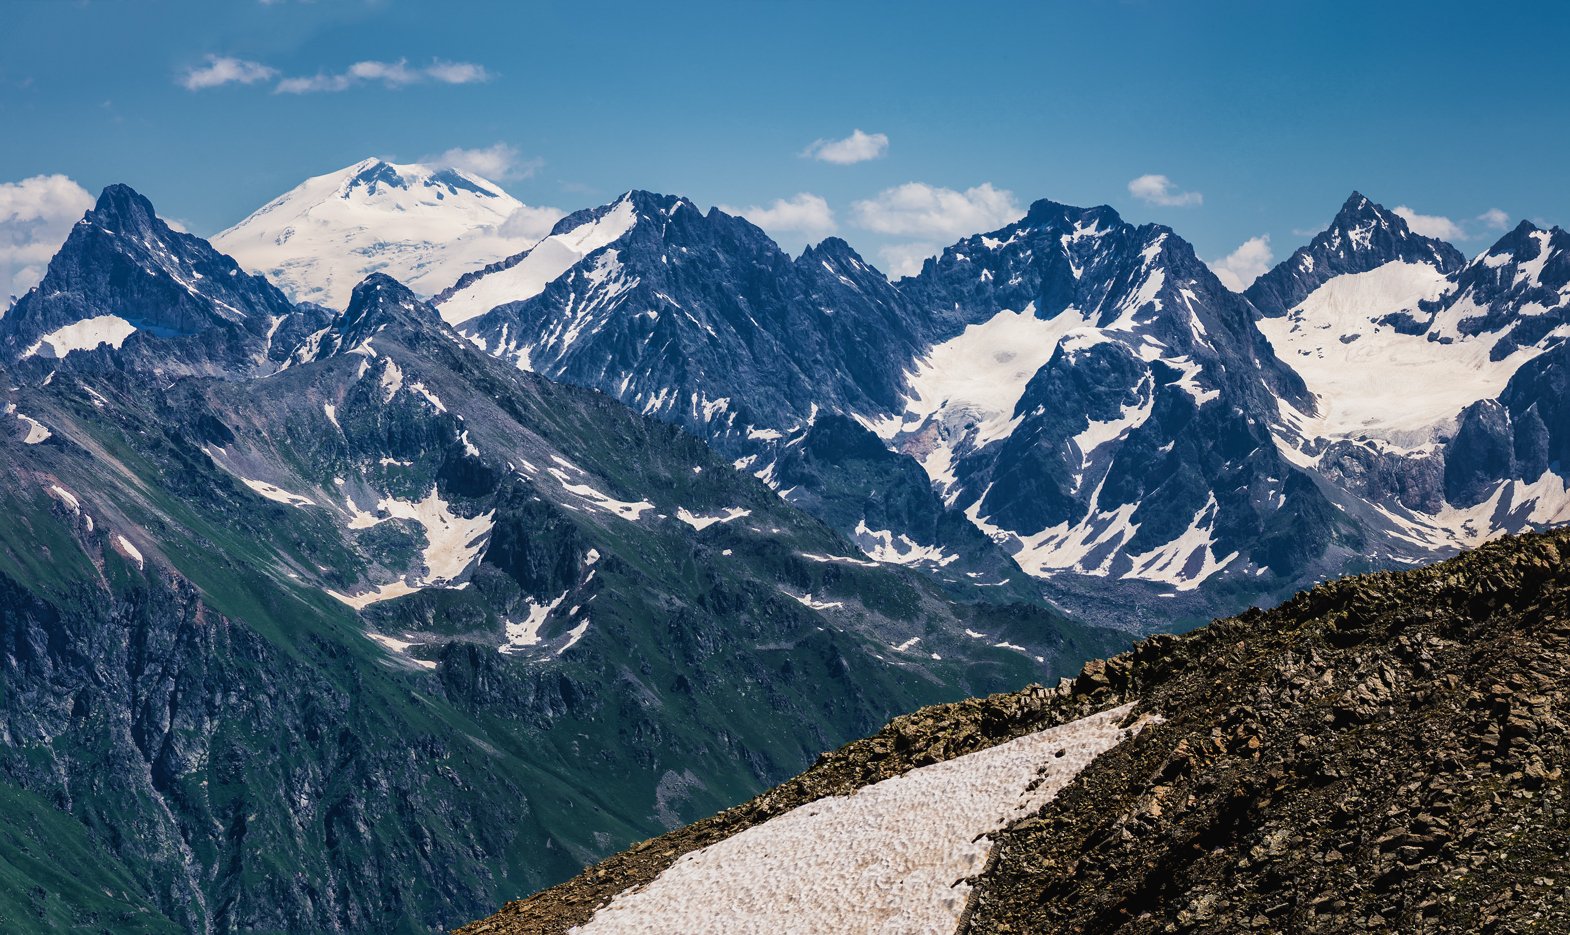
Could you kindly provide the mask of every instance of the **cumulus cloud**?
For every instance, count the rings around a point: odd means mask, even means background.
[[[50,259],[64,241],[72,226],[94,203],[94,198],[78,184],[63,174],[37,176],[16,182],[0,183],[0,310],[9,304],[8,296],[21,294],[41,280]]]
[[[559,209],[551,207],[523,205],[513,211],[496,229],[499,234],[506,237],[539,240],[548,235],[554,226],[566,214]]]
[[[1399,205],[1392,209],[1395,214],[1403,219],[1412,231],[1421,235],[1443,240],[1465,239],[1467,235],[1462,226],[1448,217],[1437,215],[1422,215],[1405,205]]]
[[[1225,286],[1233,291],[1242,292],[1273,265],[1274,256],[1270,246],[1270,238],[1268,234],[1248,239],[1229,255],[1221,259],[1209,261],[1209,266]]]
[[[866,229],[884,234],[933,240],[954,239],[981,231],[992,230],[1019,218],[1023,214],[1010,191],[998,189],[987,183],[961,191],[911,182],[882,191],[874,198],[853,202],[852,212],[857,224]]]
[[[794,233],[810,239],[817,239],[833,232],[837,226],[833,211],[823,197],[810,193],[800,193],[789,199],[776,199],[768,206],[754,206],[741,208],[721,205],[719,210],[746,218],[771,233]]]
[[[912,242],[892,244],[881,247],[877,252],[880,268],[890,277],[895,279],[915,275],[919,273],[926,259],[936,256],[942,252],[943,247],[937,244]]]
[[[321,72],[313,76],[289,77],[278,82],[274,93],[296,94],[343,91],[365,83],[379,83],[385,87],[394,89],[432,81],[440,83],[460,85],[488,81],[491,76],[483,66],[472,63],[435,60],[428,66],[411,68],[405,58],[395,62],[370,60],[355,63],[342,73]]]
[[[887,152],[889,141],[887,135],[880,133],[867,134],[857,127],[849,137],[837,140],[819,139],[808,146],[801,155],[821,161],[842,165],[859,163],[881,157]]]
[[[262,63],[228,56],[207,55],[204,65],[190,68],[179,78],[179,84],[188,90],[195,91],[235,83],[248,85],[271,79],[277,74],[276,70]]]
[[[1507,229],[1510,225],[1510,215],[1501,209],[1492,208],[1479,215],[1476,219],[1487,230],[1498,231]]]
[[[1175,207],[1196,206],[1203,203],[1202,193],[1195,191],[1180,191],[1168,176],[1160,174],[1146,174],[1131,180],[1127,186],[1129,193],[1134,197],[1149,204],[1164,207]]]
[[[539,158],[524,158],[516,147],[504,142],[498,142],[490,146],[470,149],[453,148],[437,154],[424,157],[419,161],[436,166],[452,168],[471,173],[493,181],[531,178],[545,163]]]
[[[940,243],[953,241],[978,232],[994,230],[1019,218],[1023,213],[1012,193],[986,183],[961,191],[911,181],[883,191],[873,198],[854,202],[851,207],[855,222],[860,228],[895,237],[910,238],[910,242],[886,244],[877,251],[885,272],[897,277],[919,272],[922,260],[941,252]]]

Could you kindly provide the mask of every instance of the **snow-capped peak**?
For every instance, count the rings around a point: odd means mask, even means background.
[[[1328,226],[1286,260],[1257,279],[1244,293],[1262,314],[1269,317],[1285,315],[1322,284],[1339,275],[1370,272],[1391,263],[1423,264],[1444,276],[1465,266],[1465,258],[1452,244],[1414,232],[1403,217],[1355,191],[1348,197]]]
[[[610,204],[571,215],[558,222],[548,237],[521,253],[466,275],[451,288],[438,295],[435,300],[444,319],[454,325],[470,320],[500,305],[532,298],[590,254],[620,239],[630,231],[640,217],[640,193],[628,192]],[[688,202],[678,200],[669,207],[669,212]]]
[[[409,285],[418,294],[431,295],[463,273],[526,249],[544,235],[561,213],[553,209],[528,207],[491,182],[462,170],[415,164],[396,164],[373,158],[306,181],[214,238],[213,244],[254,271],[262,272],[295,298],[342,308],[355,285],[372,272],[384,272]]]

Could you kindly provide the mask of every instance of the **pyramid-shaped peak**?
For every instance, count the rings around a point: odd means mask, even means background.
[[[106,225],[117,222],[119,226],[140,226],[150,224],[157,219],[156,211],[149,200],[131,187],[122,183],[115,183],[104,188],[89,215],[94,220]]]

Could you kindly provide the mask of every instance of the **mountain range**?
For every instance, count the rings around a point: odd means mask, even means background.
[[[1501,535],[1570,521],[1570,265],[1567,234],[1523,224],[1471,261],[1356,193],[1323,232],[1243,293],[1228,290],[1173,229],[1041,200],[1013,225],[965,238],[896,282],[833,237],[792,257],[745,218],[640,190],[526,231],[542,215],[467,173],[369,160],[302,185],[210,242],[172,229],[135,190],[115,184],[74,227],[40,283],[0,318],[0,446],[7,458],[0,529],[0,791],[17,817],[0,842],[0,917],[37,928],[84,926],[123,931],[421,932],[470,920],[636,842],[736,805],[905,711],[1064,676],[1153,630],[1181,630],[1347,572],[1426,563]],[[1074,741],[1087,757],[1139,724],[1119,715]],[[1048,725],[1013,708],[988,725]]]
[[[1254,598],[1276,598],[1330,574],[1431,560],[1506,532],[1570,521],[1566,484],[1565,339],[1570,335],[1568,234],[1524,223],[1470,262],[1448,243],[1415,233],[1400,216],[1354,192],[1326,229],[1241,294],[1226,289],[1174,230],[1125,222],[1114,210],[1036,202],[1019,222],[954,243],[912,276],[893,282],[834,237],[792,258],[750,222],[681,198],[633,191],[606,205],[565,216],[538,245],[481,268],[459,271],[432,298],[445,319],[488,354],[551,379],[600,390],[646,415],[679,425],[849,537],[875,560],[919,566],[948,584],[984,583],[1039,594],[1086,614],[1115,593],[1141,622],[1202,618]]]
[[[1035,603],[957,600],[920,572],[879,564],[690,436],[594,392],[551,382],[480,352],[396,279],[374,272],[357,285],[343,311],[296,303],[201,240],[171,229],[137,192],[112,185],[73,230],[41,283],[0,320],[4,384],[0,634],[0,788],[16,818],[0,844],[0,917],[25,928],[107,927],[115,931],[424,931],[465,921],[509,895],[552,883],[618,846],[731,804],[904,709],[1069,669],[1120,641]]]

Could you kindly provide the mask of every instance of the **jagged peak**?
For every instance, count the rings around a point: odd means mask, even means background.
[[[438,326],[442,320],[434,308],[419,299],[413,291],[393,277],[381,272],[372,272],[353,288],[349,304],[334,325],[345,329],[377,326],[397,320],[423,320]]]
[[[445,326],[435,308],[421,300],[406,286],[391,276],[377,272],[369,275],[353,288],[348,306],[323,329],[310,337],[294,354],[293,363],[325,359],[347,353],[362,346],[377,334],[391,328],[405,337],[429,332]]]
[[[107,222],[129,222],[136,225],[149,225],[155,222],[162,223],[150,201],[130,186],[123,183],[113,183],[103,189],[96,203],[83,220],[103,224]]]
[[[1125,223],[1120,214],[1109,205],[1100,205],[1087,208],[1070,205],[1043,198],[1032,203],[1021,223],[1031,225],[1053,224],[1070,224],[1090,219],[1105,220],[1111,225],[1120,225]]]
[[[806,247],[801,256],[800,260],[805,261],[809,259],[828,260],[839,260],[852,261],[865,264],[865,260],[847,241],[837,236],[831,236],[825,238],[817,244]]]

